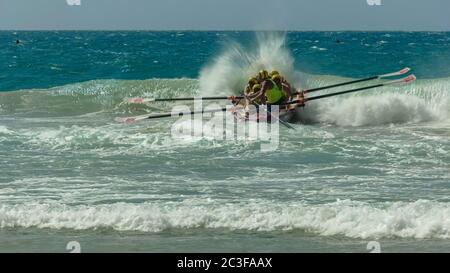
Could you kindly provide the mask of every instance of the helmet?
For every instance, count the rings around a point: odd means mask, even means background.
[[[269,75],[271,77],[273,77],[275,75],[280,75],[280,74],[277,70],[273,70]]]
[[[273,81],[281,81],[282,79],[282,77],[278,74],[273,75],[271,78]]]
[[[255,77],[250,77],[248,81],[248,82],[249,85],[253,85],[259,82],[257,80]]]
[[[262,87],[261,84],[255,84],[252,89],[253,92],[258,92],[261,88]]]
[[[269,76],[267,71],[265,70],[261,70],[260,72],[259,70],[258,76],[259,80],[264,80],[268,78]]]

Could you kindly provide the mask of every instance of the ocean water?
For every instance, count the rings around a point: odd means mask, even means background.
[[[78,241],[85,252],[348,252],[368,252],[367,244],[372,241],[380,242],[382,252],[450,252],[450,32],[299,32],[277,33],[227,32],[38,32],[2,31],[0,39],[0,252],[65,252],[69,241]],[[369,91],[310,102],[298,112],[295,131],[280,126],[279,147],[274,151],[261,151],[261,139],[217,139],[207,134],[194,138],[175,138],[170,134],[176,119],[164,119],[124,124],[114,121],[118,117],[166,112],[172,110],[173,103],[154,103],[146,105],[128,105],[122,99],[132,97],[163,97],[238,94],[248,77],[263,67],[280,71],[298,88],[311,88],[357,78],[397,71],[408,65],[419,80],[409,85],[394,85]]]

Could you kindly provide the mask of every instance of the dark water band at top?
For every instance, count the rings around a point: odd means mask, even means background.
[[[0,31],[0,91],[8,91],[26,89],[47,88],[98,79],[197,78],[202,68],[219,56],[231,44],[236,42],[247,48],[251,49],[256,46],[255,32],[184,32],[108,31]],[[291,52],[296,70],[312,74],[325,74],[356,78],[379,74],[409,66],[419,78],[444,78],[450,76],[450,32],[287,32],[286,37],[286,48]]]

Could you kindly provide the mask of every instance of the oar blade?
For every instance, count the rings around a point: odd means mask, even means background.
[[[134,98],[129,98],[125,99],[126,104],[127,103],[134,104],[141,104],[149,102],[152,102],[156,100],[153,98],[146,98],[136,97]]]
[[[379,76],[380,79],[383,78],[398,76],[404,75],[405,74],[412,70],[408,67],[405,67],[405,68],[399,71],[395,72],[382,75]]]
[[[412,74],[402,80],[406,83],[410,83],[416,80],[417,78],[416,76]]]
[[[136,121],[137,120],[133,117],[116,117],[115,120],[116,122],[123,123],[131,123]]]
[[[121,123],[131,123],[142,120],[146,119],[150,116],[148,115],[140,115],[142,116],[137,116],[123,117],[119,117],[115,118],[115,121]]]
[[[416,80],[417,79],[415,75],[413,74],[410,75],[404,78],[400,79],[387,82],[384,84],[386,85],[398,83],[403,83],[407,84],[412,82]]]

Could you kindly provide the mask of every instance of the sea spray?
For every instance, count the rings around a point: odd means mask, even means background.
[[[262,69],[270,70],[277,70],[288,80],[296,83],[296,73],[294,67],[294,59],[286,45],[286,36],[284,33],[270,32],[261,32],[256,35],[256,44],[251,48],[247,48],[235,41],[230,41],[220,54],[214,59],[212,63],[203,68],[200,74],[200,90],[202,96],[213,95],[219,95],[240,94],[245,86],[249,77],[253,76]]]

